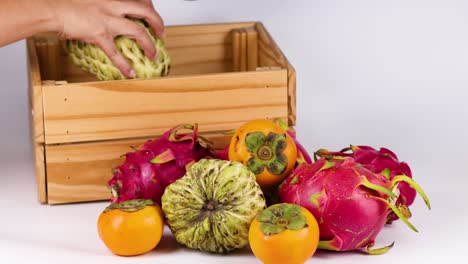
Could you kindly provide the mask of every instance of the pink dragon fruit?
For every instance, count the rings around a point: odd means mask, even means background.
[[[374,173],[364,167],[353,159],[348,157],[341,160],[335,160],[319,159],[315,164],[302,164],[296,168],[280,187],[279,192],[280,202],[296,204],[305,207],[315,216],[319,223],[320,233],[320,239],[319,248],[328,250],[341,251],[348,251],[366,249],[368,254],[382,254],[389,250],[393,245],[378,249],[372,249],[375,243],[375,239],[386,223],[388,212],[392,211],[406,224],[412,229],[417,232],[416,228],[410,223],[402,212],[394,205],[397,195],[391,191],[399,182],[407,182],[417,190],[430,210],[430,204],[426,196],[417,183],[407,176],[399,175],[390,180],[383,175]]]
[[[390,179],[390,180],[399,175],[405,175],[412,178],[412,173],[410,168],[406,162],[400,162],[396,154],[387,148],[381,148],[378,150],[369,146],[354,146],[353,145],[338,152],[331,152],[327,150],[321,149],[315,152],[314,155],[315,159],[318,157],[325,157],[329,158],[336,157],[352,157],[366,168],[375,173],[381,173]],[[397,187],[399,191],[399,196],[396,202],[396,206],[404,213],[407,218],[411,218],[411,213],[408,207],[413,204],[416,196],[416,190],[410,186],[407,182],[400,182]],[[387,223],[389,224],[398,219],[398,216],[393,212],[389,212]]]
[[[137,199],[150,199],[161,205],[161,197],[166,187],[170,184],[184,175],[188,167],[203,158],[215,157],[215,153],[209,141],[198,134],[197,131],[198,126],[191,124],[185,124],[174,127],[166,132],[158,140],[150,140],[134,151],[125,154],[126,158],[123,164],[113,169],[113,178],[108,181],[112,193],[111,202],[116,203],[128,200]],[[191,133],[178,134],[181,129],[191,130]]]

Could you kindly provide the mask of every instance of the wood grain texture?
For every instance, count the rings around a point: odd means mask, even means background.
[[[296,126],[296,72],[294,68],[285,55],[281,50],[263,24],[259,22],[259,23],[254,24],[259,36],[259,67],[280,67],[288,69],[288,103],[289,101],[288,110],[288,122],[290,126]]]
[[[232,48],[230,44],[228,45],[223,45],[201,46],[190,46],[179,48],[168,49],[168,53],[170,54],[172,62],[171,67],[175,68],[176,72],[178,67],[183,66],[190,64],[194,64],[198,65],[202,63],[211,62],[230,61],[232,57]]]
[[[240,45],[240,34],[239,30],[235,29],[233,29],[231,34],[232,36],[232,71],[234,71],[236,72],[240,70],[240,58],[241,54]]]
[[[56,204],[89,201],[104,200],[110,199],[110,193],[107,187],[107,182],[112,176],[111,169],[123,163],[124,159],[122,155],[133,150],[129,147],[136,147],[140,146],[151,138],[141,138],[143,139],[121,140],[106,142],[87,143],[58,145],[46,145],[48,180],[48,204]],[[213,142],[216,149],[220,149],[230,142],[230,136],[219,134],[203,134]]]
[[[255,29],[257,30],[259,39],[259,67],[270,67],[279,66],[283,68],[287,68],[287,62],[286,58],[285,58],[277,45],[262,23],[255,23]]]
[[[170,50],[173,49],[189,47],[206,46],[210,46],[231,45],[232,41],[229,36],[229,32],[211,32],[201,33],[197,35],[189,34],[183,35],[179,34],[169,33],[168,34],[165,40],[165,47]]]
[[[239,70],[240,71],[247,71],[247,33],[244,28],[240,28],[242,29],[239,29],[240,39],[240,60],[239,65],[240,63]]]
[[[247,70],[250,71],[255,71],[258,65],[258,34],[254,27],[248,27],[250,28],[246,28],[247,40]]]
[[[288,67],[287,65],[288,73],[288,122],[289,126],[296,126],[296,76],[296,72],[293,66],[288,62]]]
[[[28,71],[29,87],[28,91],[29,97],[29,108],[31,112],[30,117],[30,125],[31,147],[32,145],[35,164],[35,168],[37,191],[37,198],[40,203],[47,203],[46,182],[45,160],[44,145],[44,127],[43,110],[42,91],[40,69],[34,41],[31,37],[30,39],[27,39]]]
[[[55,80],[62,80],[62,69],[63,69],[62,65],[61,48],[62,50],[61,43],[56,37],[52,37],[54,38],[47,38],[48,47],[47,48],[47,60],[49,64],[47,68],[48,78],[46,79]]]
[[[175,67],[171,67],[170,74],[169,76],[187,76],[207,74],[212,74],[228,72],[232,72],[232,62],[228,60],[221,60],[217,61],[213,61],[197,62],[185,64],[180,64]],[[96,82],[96,77],[90,74],[85,72],[74,65],[73,65],[69,59],[65,59],[63,67],[66,73],[64,78],[70,83]]]
[[[156,80],[130,80],[115,82],[99,82],[63,85],[43,86],[45,109],[45,136],[47,144],[143,137],[159,135],[168,128],[181,123],[196,122],[200,124],[200,130],[206,132],[232,130],[242,123],[255,118],[278,117],[288,117],[287,82],[287,70],[275,70],[276,71],[230,73],[184,77],[169,77]]]
[[[197,36],[201,34],[208,34],[219,33],[228,34],[232,29],[237,28],[241,28],[250,27],[254,26],[257,22],[251,22],[227,23],[203,24],[179,25],[166,26],[166,30],[167,36],[184,36],[193,35]]]
[[[58,80],[62,78],[62,61],[60,41],[55,36],[45,35],[34,37],[34,40],[39,63],[42,80]]]

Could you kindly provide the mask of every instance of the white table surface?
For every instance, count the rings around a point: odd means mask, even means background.
[[[357,253],[318,252],[308,263],[465,263],[468,232],[468,216],[466,202],[468,131],[468,107],[465,101],[468,97],[468,33],[467,1],[441,1],[405,0],[383,1],[281,1],[277,0],[235,1],[203,0],[192,2],[164,0],[154,1],[168,24],[203,23],[254,20],[262,21],[296,68],[298,75],[297,92],[298,136],[310,151],[323,147],[337,149],[352,143],[389,147],[410,164],[415,178],[425,188],[434,209],[427,211],[419,196],[414,205],[412,223],[421,231],[416,234],[400,222],[384,229],[377,239],[378,246],[396,241],[395,247],[383,256],[369,256]],[[217,256],[190,250],[178,245],[167,229],[160,245],[153,251],[143,256],[127,258],[113,256],[99,239],[96,229],[97,216],[108,203],[101,202],[54,206],[39,204],[36,199],[34,168],[30,149],[27,100],[26,59],[22,41],[0,49],[0,263],[259,263],[248,248],[227,256]]]

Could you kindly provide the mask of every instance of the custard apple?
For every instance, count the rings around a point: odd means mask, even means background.
[[[214,159],[201,159],[190,168],[184,176],[167,187],[162,197],[162,208],[167,220],[170,229],[179,243],[191,248],[207,252],[224,254],[248,246],[248,236],[250,224],[257,215],[266,208],[265,198],[255,176],[246,166],[239,162]]]
[[[153,61],[146,57],[143,50],[134,39],[124,36],[118,36],[113,40],[117,48],[128,61],[133,68],[136,74],[136,78],[143,78],[160,77],[168,75],[170,70],[171,60],[164,46],[163,41],[155,36],[152,30],[144,20],[138,19],[131,19],[139,25],[145,28],[155,46],[158,55],[156,60]],[[66,40],[66,49],[70,56],[73,63],[83,70],[97,76],[97,80],[120,80],[126,78],[112,62],[104,52],[98,46],[77,40]]]

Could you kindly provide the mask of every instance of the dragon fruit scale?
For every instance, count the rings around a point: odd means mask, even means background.
[[[345,148],[338,152],[331,152],[327,150],[321,149],[314,153],[314,157],[326,157],[330,158],[337,157],[352,157],[366,168],[375,173],[381,173],[390,179],[392,179],[399,175],[405,175],[412,178],[412,173],[410,168],[406,162],[399,161],[397,155],[392,151],[386,148],[381,148],[378,150],[369,146],[357,146],[351,145],[350,147]],[[399,196],[396,202],[396,206],[403,212],[408,219],[412,216],[409,208],[413,203],[416,196],[416,190],[407,183],[402,181],[398,186]],[[387,223],[390,224],[399,218],[393,212],[389,212]]]
[[[134,151],[126,153],[124,163],[113,169],[113,177],[107,182],[112,194],[111,203],[117,203],[128,200],[139,199],[151,199],[161,206],[161,198],[166,187],[184,175],[188,167],[203,158],[213,158],[215,153],[209,141],[197,133],[198,124],[183,124],[172,128],[164,133],[161,137],[155,140],[150,140]],[[179,133],[182,129],[191,131],[191,133]]]
[[[319,223],[320,233],[319,249],[338,251],[366,250],[368,254],[381,254],[387,252],[393,245],[377,249],[373,249],[376,237],[383,228],[387,220],[388,212],[393,210],[394,214],[413,230],[417,232],[416,228],[409,222],[404,213],[394,204],[398,195],[394,193],[395,186],[401,182],[405,182],[411,185],[422,197],[430,210],[429,200],[419,185],[406,175],[398,175],[391,180],[381,174],[374,173],[363,166],[350,157],[345,157],[340,160],[329,160],[322,158],[312,164],[302,164],[295,169],[279,188],[279,194],[280,202],[297,204],[306,208],[315,216]]]

